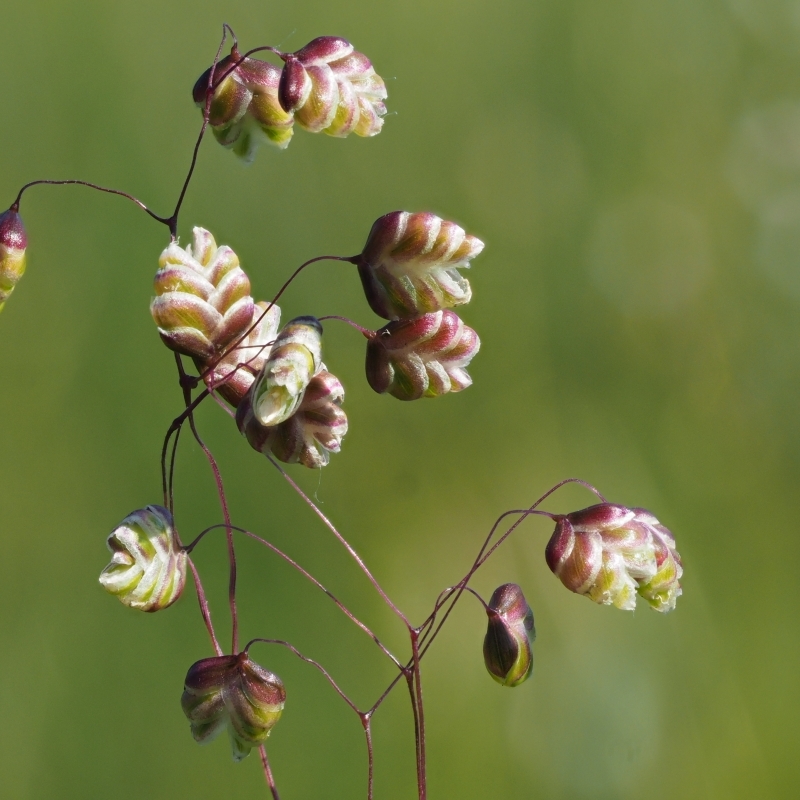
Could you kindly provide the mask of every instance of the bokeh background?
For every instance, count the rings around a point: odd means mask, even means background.
[[[317,254],[358,252],[375,217],[393,209],[430,210],[457,221],[488,243],[471,272],[475,300],[462,313],[484,342],[471,370],[476,384],[465,393],[407,405],[372,393],[363,378],[363,341],[343,324],[326,326],[326,361],[346,384],[351,429],[341,454],[320,474],[292,469],[413,619],[422,619],[441,589],[459,579],[498,513],[525,506],[564,476],[581,476],[618,502],[649,507],[675,532],[685,565],[684,594],[674,615],[604,609],[564,590],[542,559],[550,526],[529,520],[475,580],[487,596],[499,582],[519,581],[536,610],[535,675],[516,691],[492,683],[480,658],[485,619],[477,604],[464,601],[425,664],[431,798],[784,798],[799,792],[798,477],[800,463],[800,11],[791,0],[330,0],[305,3],[4,0],[0,180],[3,205],[30,179],[78,177],[129,190],[164,214],[174,202],[200,121],[189,89],[214,56],[222,21],[232,23],[245,47],[269,43],[292,51],[319,34],[342,34],[369,56],[388,83],[391,115],[377,138],[336,140],[299,131],[286,153],[263,149],[250,169],[208,139],[180,223],[184,244],[196,223],[236,249],[259,297],[268,297],[300,262]],[[234,765],[224,738],[202,750],[192,740],[178,703],[187,666],[211,653],[192,591],[165,614],[136,615],[102,592],[96,578],[107,559],[105,536],[131,509],[160,500],[159,454],[164,431],[182,406],[173,366],[148,314],[151,281],[167,232],[126,202],[78,188],[37,188],[21,206],[30,236],[29,270],[0,319],[0,535],[0,796],[11,798],[266,798],[257,757]],[[236,522],[269,538],[305,564],[402,653],[405,634],[317,520],[217,408],[209,405],[198,420],[221,463]],[[369,704],[393,674],[373,645],[324,598],[269,554],[246,540],[240,543],[242,634],[287,638],[325,664],[360,704]],[[365,797],[365,757],[359,724],[315,671],[283,652],[262,648],[253,655],[284,678],[290,698],[268,749],[285,799]],[[377,799],[414,798],[413,733],[406,695],[398,691],[375,719]],[[353,270],[331,261],[307,270],[281,302],[285,315],[342,313],[376,327]],[[178,458],[177,513],[184,539],[220,518],[207,465],[187,438]],[[197,553],[220,632],[227,637],[224,546],[219,535]],[[567,487],[546,503],[558,513],[591,504],[585,491]]]

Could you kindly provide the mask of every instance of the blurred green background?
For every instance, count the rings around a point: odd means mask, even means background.
[[[440,590],[460,578],[497,514],[526,505],[563,477],[581,476],[618,502],[649,507],[676,533],[686,572],[676,614],[619,613],[567,592],[544,564],[549,525],[530,520],[475,580],[485,594],[506,580],[522,584],[537,614],[536,671],[522,688],[507,691],[489,680],[480,657],[485,618],[476,603],[464,601],[425,664],[431,798],[789,798],[800,792],[797,484],[800,460],[800,16],[791,0],[419,0],[304,3],[4,0],[0,185],[5,205],[28,179],[79,177],[130,191],[164,214],[174,202],[200,121],[189,90],[213,57],[223,20],[234,26],[244,47],[270,43],[292,51],[319,34],[342,34],[369,56],[388,84],[391,115],[377,138],[336,140],[299,131],[286,153],[263,149],[250,169],[208,139],[180,223],[184,245],[196,223],[236,249],[259,297],[268,297],[300,262],[321,253],[357,253],[375,217],[396,208],[433,211],[459,222],[488,243],[470,274],[475,298],[462,314],[484,343],[471,369],[476,384],[465,393],[407,405],[372,393],[363,378],[363,341],[344,325],[326,325],[326,363],[345,381],[351,430],[341,454],[320,474],[292,468],[412,618],[422,620]],[[187,667],[210,652],[192,591],[164,615],[136,615],[102,592],[96,578],[108,559],[104,537],[130,510],[160,500],[159,455],[163,433],[182,405],[171,358],[147,313],[152,278],[167,232],[126,202],[78,188],[37,188],[21,206],[30,237],[28,272],[0,318],[0,484],[2,488],[0,584],[0,794],[3,798],[266,798],[257,756],[234,766],[224,738],[202,750],[192,740],[178,703]],[[321,525],[216,407],[208,406],[198,420],[221,463],[236,522],[269,538],[307,566],[401,653],[405,634]],[[392,675],[375,647],[324,598],[264,550],[240,543],[242,636],[284,637],[322,661],[363,706],[371,702]],[[284,653],[261,648],[254,657],[284,678],[290,698],[268,749],[285,799],[365,797],[365,757],[359,724],[315,671]],[[285,319],[300,314],[344,314],[377,327],[352,269],[331,261],[307,270],[281,302]],[[398,691],[375,719],[377,800],[414,798],[413,735],[406,694]],[[179,456],[177,516],[185,540],[220,518],[207,465],[187,438]],[[197,553],[220,632],[227,639],[224,546],[211,536]],[[558,513],[591,504],[588,493],[568,487],[545,504]]]

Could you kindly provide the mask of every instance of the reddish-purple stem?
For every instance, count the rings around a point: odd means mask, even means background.
[[[162,486],[165,492],[165,503],[167,503],[167,487],[169,487],[169,494],[171,497],[172,487],[172,479],[174,472],[174,465],[175,451],[174,447],[169,472],[167,470],[167,456],[169,445],[169,441],[173,433],[180,430],[183,423],[187,419],[189,414],[197,408],[210,394],[209,390],[204,390],[194,399],[189,407],[185,408],[183,412],[173,420],[166,434],[162,448],[161,458]],[[172,509],[171,505],[167,504],[167,508]]]
[[[365,337],[370,338],[375,336],[376,332],[370,329],[361,326],[349,318],[337,315],[327,315],[319,318],[320,322],[327,320],[338,320],[344,322],[364,335]]]
[[[168,510],[173,511],[173,483],[176,454],[181,425],[175,427],[171,426],[166,435],[162,447],[161,463],[162,477],[162,486],[164,501],[164,505]],[[167,468],[167,454],[169,450],[169,442],[174,433],[175,435],[173,442],[172,451],[170,455],[170,467],[168,472]]]
[[[176,431],[171,454],[170,457],[170,464],[168,486],[168,504],[167,508],[174,513],[174,476],[176,461],[177,449],[179,442],[182,427],[179,427]]]
[[[194,146],[190,166],[182,187],[172,215],[167,221],[173,241],[177,238],[177,226],[179,214],[186,194],[195,169],[200,147],[209,123],[210,109],[213,96],[211,89],[218,61],[227,37],[227,31],[231,29],[227,24],[223,24],[223,35],[209,73],[208,87],[206,95],[206,100],[203,112],[203,119],[200,131]],[[234,35],[234,49],[236,46],[236,39]]]
[[[276,644],[286,648],[303,661],[310,664],[320,671],[334,689],[353,711],[360,717],[362,713],[320,663],[304,655],[288,642],[282,640],[262,638],[254,638],[243,648],[246,653],[254,643]]]
[[[246,535],[269,549],[295,569],[329,597],[346,616],[372,639],[387,656],[398,668],[403,669],[402,665],[366,624],[360,620],[331,592],[318,580],[289,556],[267,540],[245,529],[232,525],[230,529]],[[210,526],[200,533],[185,549],[189,553],[193,551],[196,546],[206,534],[213,530],[221,528],[225,528],[229,526],[222,524]]]
[[[423,642],[426,642],[422,652],[424,654],[438,633],[456,604],[468,582],[477,570],[529,515],[538,514],[554,518],[553,514],[536,510],[541,503],[561,487],[570,483],[577,483],[595,494],[602,502],[606,502],[605,497],[593,486],[580,478],[569,478],[561,481],[546,492],[529,508],[525,510],[517,510],[504,512],[498,519],[493,526],[472,566],[468,572],[456,586],[457,591],[438,626],[434,629],[430,623],[430,619],[423,624],[422,629],[428,627],[423,637]],[[521,514],[520,518],[509,528],[491,548],[486,551],[500,522],[509,514]],[[438,602],[431,616],[435,616],[441,606]],[[447,602],[447,598],[441,602]]]
[[[25,191],[30,188],[37,185],[81,185],[105,193],[117,195],[126,198],[143,210],[155,220],[162,224],[169,225],[169,220],[156,214],[145,204],[134,196],[122,191],[101,186],[88,181],[73,179],[59,180],[42,179],[32,181],[24,185],[20,190],[14,202],[11,207],[13,210],[18,211],[22,196]]]
[[[414,676],[413,671],[407,669],[404,673],[408,687],[414,723],[415,741],[415,761],[418,792],[421,798],[423,782],[421,768],[421,733],[420,729],[418,705],[414,687]],[[399,675],[377,703],[380,704],[389,692],[399,680]]]
[[[268,459],[304,501],[314,512],[345,548],[372,584],[379,595],[394,613],[403,621],[407,628],[412,629],[411,625],[404,613],[399,609],[387,595],[359,555],[344,537],[323,513],[279,464],[267,454]]]
[[[216,394],[216,386],[209,390],[212,398],[217,405],[234,420],[236,415],[234,410],[221,398]],[[225,381],[226,383],[230,376],[225,376]],[[238,370],[239,365],[237,365]],[[233,373],[231,373],[231,378]]]
[[[469,571],[455,587],[455,595],[449,595],[437,603],[431,616],[421,627],[425,632],[423,638],[424,647],[422,653],[426,652],[431,643],[443,626],[470,580],[476,571],[497,548],[522,522],[529,515],[540,514],[550,517],[549,513],[536,511],[534,507],[541,502],[545,497],[541,498],[529,509],[504,512],[494,524],[476,559]],[[483,555],[501,520],[510,514],[517,514],[521,515],[488,552]],[[442,618],[434,630],[432,619],[450,598],[451,602]]]
[[[235,33],[231,26],[227,23],[223,23],[223,35],[227,31],[230,35],[233,41],[233,50],[238,51],[238,38]]]
[[[236,599],[237,566],[231,526],[231,520],[227,500],[221,475],[215,458],[200,436],[195,423],[193,412],[189,412],[188,418],[191,430],[195,439],[205,455],[211,468],[214,478],[226,528],[226,539],[230,566],[229,589],[228,595],[232,622],[232,654],[236,654],[238,650],[238,619]],[[191,406],[191,390],[186,380],[187,376],[183,368],[181,356],[176,353],[175,357],[187,411]]]
[[[463,592],[468,591],[472,593],[485,605],[485,601],[466,585],[475,572],[504,540],[512,533],[527,516],[537,513],[551,518],[555,516],[547,512],[536,512],[536,507],[560,487],[568,483],[577,483],[584,486],[595,494],[605,503],[605,499],[596,488],[582,480],[571,478],[561,482],[544,494],[528,509],[504,512],[493,525],[470,570],[459,583],[441,593],[430,616],[418,629],[409,628],[412,638],[412,658],[405,667],[404,672],[393,679],[368,713],[373,714],[394,688],[402,677],[406,677],[409,687],[414,715],[417,746],[417,760],[418,786],[421,798],[425,797],[426,787],[426,758],[421,684],[419,680],[421,659],[425,654]],[[487,548],[497,528],[502,520],[512,514],[520,514],[519,518],[487,553]],[[433,624],[439,611],[451,596],[452,600],[438,626],[434,629]],[[420,648],[420,639],[419,635],[422,630],[424,647]]]
[[[471,570],[456,585],[441,592],[430,615],[417,630],[423,634],[420,638],[420,642],[424,645],[420,651],[420,660],[426,653],[433,639],[438,633],[452,609],[455,601],[465,591],[472,591],[466,584],[479,566],[483,563],[481,556],[501,521],[506,517],[512,514],[526,515],[535,513],[532,509],[505,511],[495,522]],[[370,711],[374,712],[378,708],[400,680],[402,674],[393,679]],[[441,609],[451,597],[453,601],[447,609],[445,617],[434,630],[433,625]],[[405,674],[408,679],[408,671],[413,669],[413,657],[405,666]],[[510,530],[516,527],[524,518],[523,515]],[[453,592],[458,593],[453,599]],[[474,593],[481,600],[480,596]],[[430,641],[426,641],[430,637]]]
[[[371,727],[371,716],[372,712],[365,712],[360,714],[361,719],[365,734],[368,756],[368,800],[373,800],[374,780],[374,756]]]
[[[374,764],[374,756],[371,729],[371,718],[374,710],[364,712],[360,711],[353,701],[349,698],[325,669],[316,661],[304,655],[288,642],[281,640],[261,638],[254,638],[244,647],[246,653],[252,645],[257,642],[269,644],[276,644],[287,648],[299,658],[319,670],[338,694],[358,716],[364,729],[368,755],[368,800],[373,800]]]
[[[193,575],[196,590],[201,613],[212,642],[212,645],[217,656],[223,655],[223,652],[218,642],[212,623],[210,610],[204,590],[197,570],[191,558],[187,554],[187,560]]]
[[[238,42],[235,42],[231,55],[233,62],[226,67],[214,84],[210,80],[207,89],[208,93],[212,94],[233,71],[246,59],[255,53],[266,51],[272,52],[282,57],[284,55],[273,46],[261,46],[253,48],[241,55],[238,50]]]
[[[273,800],[280,800],[278,792],[267,755],[265,745],[261,744],[259,748],[263,770],[265,775],[265,779],[272,794]]]
[[[412,656],[415,694],[418,711],[419,742],[418,755],[418,790],[419,800],[426,800],[427,794],[426,759],[426,741],[423,699],[421,681],[419,638],[419,631],[415,629],[411,631]]]
[[[11,208],[18,211],[22,196],[27,189],[37,185],[45,184],[50,185],[81,185],[102,192],[117,195],[127,199],[134,203],[156,221],[168,227],[173,240],[177,239],[177,227],[179,214],[195,168],[200,147],[206,131],[210,114],[210,107],[213,93],[208,90],[203,116],[203,120],[199,134],[195,143],[189,169],[185,178],[172,215],[168,217],[159,216],[144,203],[134,196],[120,190],[100,186],[91,182],[76,179],[62,180],[35,180],[24,185],[20,190]],[[229,30],[233,37],[232,29],[226,23],[223,27],[223,35],[209,75],[209,89],[213,81],[214,73]]]
[[[454,591],[460,588],[474,596],[482,605],[486,611],[489,611],[488,605],[481,595],[474,589],[468,586],[452,586],[446,588],[441,592],[437,601],[437,608],[440,607],[444,600]],[[430,621],[426,621],[423,627],[429,625]],[[432,620],[435,616],[435,612],[428,620]]]

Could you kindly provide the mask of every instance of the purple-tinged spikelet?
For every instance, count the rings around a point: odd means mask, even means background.
[[[100,575],[99,581],[106,591],[117,596],[122,603],[132,608],[148,612],[154,612],[168,607],[179,598],[185,585],[186,569],[186,554],[180,546],[171,513],[165,508],[157,505],[150,505],[143,509],[136,510],[126,517],[108,538],[107,543],[113,559]]]
[[[503,686],[517,687],[531,675],[533,665],[532,642],[535,638],[534,617],[521,589],[517,584],[509,583],[498,587],[493,594],[487,606],[488,627],[483,646],[484,662],[491,676]]]
[[[309,468],[319,468],[328,464],[330,452],[337,453],[341,450],[341,442],[348,429],[347,417],[341,406],[344,396],[344,390],[340,381],[322,365],[320,371],[312,377],[306,389],[301,403],[293,415],[280,424],[269,426],[262,425],[254,414],[252,403],[253,390],[243,399],[237,410],[236,419],[239,429],[254,449],[265,454],[271,454],[285,463],[299,463]]]
[[[453,311],[444,310],[423,315],[414,319],[391,322],[369,337],[367,346],[366,371],[369,384],[378,393],[388,393],[401,400],[413,400],[423,397],[433,397],[466,389],[473,381],[465,369],[480,348],[480,341],[474,330],[467,326]]]
[[[212,359],[213,366],[207,371],[208,363],[201,359],[195,359],[196,366],[201,373],[206,373],[204,379],[206,384],[210,389],[214,389],[233,406],[237,407],[252,385],[257,375],[261,372],[270,353],[278,331],[281,312],[279,307],[262,301],[254,305],[253,318],[248,328],[253,327],[252,331],[237,345],[226,348],[225,355],[217,361]]]
[[[302,401],[310,380],[320,370],[322,343],[322,326],[315,317],[298,317],[287,323],[276,339],[269,356],[255,382],[251,395],[252,408],[258,422],[265,426],[274,426],[286,421],[296,412]]]
[[[244,652],[237,655],[211,657],[196,662],[188,671],[181,703],[184,712],[189,721],[194,739],[201,744],[208,742],[226,728],[229,733],[234,761],[239,761],[249,755],[251,749],[264,743],[283,712],[286,695],[284,685],[278,676],[268,671],[253,661]]]
[[[647,510],[608,503],[601,503],[559,518],[554,532],[546,548],[546,559],[549,567],[571,591],[588,596],[597,603],[615,606],[625,610],[634,610],[637,595],[641,595],[656,611],[666,612],[674,609],[677,598],[682,592],[680,584],[682,566],[673,535]]]
[[[483,250],[485,244],[453,222],[446,221],[431,213],[414,213],[396,211],[379,218],[373,225],[362,253],[357,263],[365,294],[373,312],[389,320],[408,319],[439,310],[468,303],[471,298],[470,284],[457,270],[471,266],[469,262]]]
[[[373,136],[381,131],[386,108],[383,101],[388,97],[384,82],[376,73],[368,58],[355,50],[352,44],[340,37],[324,36],[316,39],[294,53],[281,55],[285,62],[281,76],[278,96],[282,107],[288,113],[293,113],[296,122],[310,132],[323,132],[331,136],[344,137],[351,133],[363,136]]]
[[[248,57],[243,60],[236,53],[221,60],[215,67],[213,93],[210,109],[209,124],[216,139],[246,162],[252,162],[260,143],[268,142],[282,149],[287,147],[293,134],[293,116],[282,108],[278,99],[278,90],[281,74],[280,68],[264,61]],[[193,91],[193,99],[201,109],[205,109],[210,73],[210,68],[196,82]]]
[[[240,266],[237,255],[227,246],[217,246],[213,236],[207,230],[197,227],[193,231],[193,244],[183,249],[174,241],[162,252],[154,282],[156,297],[152,300],[150,310],[163,341],[171,350],[204,360],[221,353],[225,346],[247,330],[253,319],[254,304],[251,296],[249,279]]]
[[[27,235],[20,215],[12,208],[0,214],[0,312],[24,273],[26,266]]]

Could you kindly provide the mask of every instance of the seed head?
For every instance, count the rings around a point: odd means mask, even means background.
[[[628,610],[635,609],[637,592],[657,611],[666,612],[673,609],[682,591],[679,581],[682,575],[682,566],[673,535],[649,511],[608,503],[601,503],[559,518],[554,532],[546,548],[546,560],[551,569],[571,591],[589,596],[595,602]]]
[[[457,270],[471,266],[469,262],[483,250],[484,244],[455,223],[446,221],[431,213],[413,213],[397,211],[383,216],[374,223],[358,263],[359,272],[368,302],[375,313],[389,320],[408,319],[439,310],[468,303],[471,298],[470,284]]]
[[[282,108],[278,99],[278,89],[281,73],[280,68],[264,61],[248,57],[243,60],[236,53],[218,62],[215,68],[209,119],[209,124],[216,139],[248,163],[252,161],[261,143],[268,142],[282,149],[287,147],[293,134],[293,116]],[[193,91],[193,99],[201,109],[205,108],[211,70],[209,68],[196,82]]]
[[[285,63],[280,79],[279,98],[282,108],[288,113],[293,113],[297,124],[311,132],[323,132],[336,137],[344,137],[351,133],[363,136],[373,136],[381,131],[386,108],[383,102],[387,97],[384,81],[376,74],[368,58],[355,50],[352,44],[340,37],[324,36],[316,39],[294,53],[281,55]]]
[[[281,715],[286,695],[283,683],[278,676],[268,671],[253,661],[244,652],[237,655],[210,657],[197,662],[188,670],[181,702],[183,710],[189,721],[194,739],[201,744],[208,742],[226,728],[229,733],[234,761],[239,761],[246,757],[252,748],[263,744]]]
[[[253,412],[260,425],[273,426],[284,422],[296,412],[312,377],[317,373],[321,366],[322,326],[315,317],[299,317],[290,321],[279,334],[261,371],[254,384],[251,399]]]
[[[24,273],[26,266],[27,235],[20,215],[12,208],[0,214],[0,312]]]
[[[465,369],[480,348],[480,341],[474,330],[464,324],[453,311],[445,310],[423,315],[414,319],[390,322],[367,340],[366,372],[369,384],[378,394],[387,392],[401,400],[414,400],[423,397],[433,397],[466,389],[473,381]]]
[[[186,569],[186,553],[181,549],[171,514],[167,509],[157,505],[150,505],[143,509],[136,510],[126,517],[108,538],[107,545],[112,554],[112,560],[102,572],[99,579],[102,586],[110,593],[116,595],[123,604],[142,611],[151,612],[161,610],[169,606],[179,598],[185,585]]]
[[[344,390],[341,382],[321,365],[320,371],[310,380],[302,400],[295,414],[283,422],[272,426],[263,426],[254,414],[252,404],[252,389],[237,408],[236,420],[239,429],[254,449],[265,454],[272,454],[281,461],[288,463],[299,463],[309,468],[319,468],[328,464],[330,452],[338,453],[341,448],[341,442],[348,429],[347,416],[340,406],[344,398]]]
[[[483,646],[484,662],[490,674],[496,681],[505,686],[516,687],[525,681],[531,674],[533,665],[532,642],[535,638],[534,617],[521,589],[517,584],[509,583],[498,587],[493,594],[487,606],[488,627]]]
[[[163,341],[171,350],[203,360],[208,359],[223,351],[224,347],[247,330],[253,319],[254,304],[251,296],[249,279],[240,266],[238,258],[232,249],[226,246],[217,246],[213,236],[205,229],[197,227],[193,229],[193,243],[183,249],[174,241],[162,252],[154,282],[156,297],[152,300],[150,310]]]

